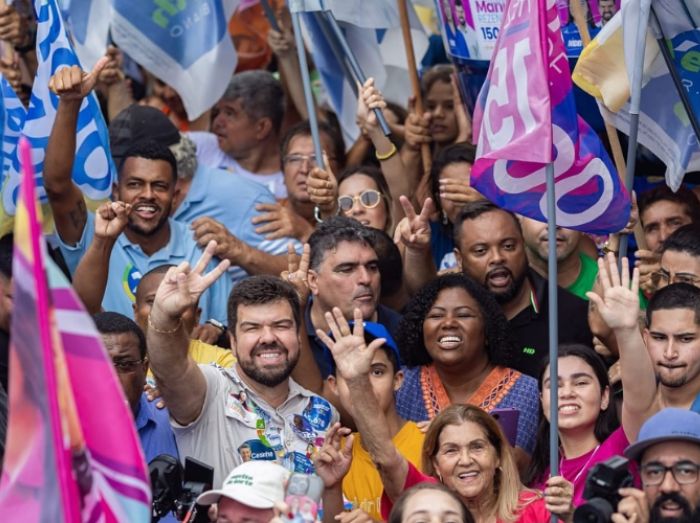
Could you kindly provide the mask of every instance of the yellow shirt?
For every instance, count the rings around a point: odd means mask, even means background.
[[[355,432],[353,441],[352,454],[353,458],[351,468],[343,480],[343,495],[356,508],[361,508],[377,521],[382,521],[380,510],[380,501],[383,490],[383,486],[379,474],[368,453],[362,446],[360,435]],[[408,421],[394,437],[392,441],[399,452],[403,456],[417,468],[421,471],[421,452],[424,436],[414,422]]]
[[[215,363],[224,368],[232,367],[236,363],[236,359],[230,350],[221,348],[217,346],[205,343],[199,340],[190,340],[188,352],[195,362],[199,364],[206,364]],[[149,367],[148,374],[148,378],[153,379],[153,375]]]

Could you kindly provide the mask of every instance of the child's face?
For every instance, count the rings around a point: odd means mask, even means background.
[[[386,413],[391,409],[395,408],[394,392],[400,387],[403,380],[403,372],[394,372],[394,368],[384,349],[380,349],[376,351],[372,363],[370,373],[370,382],[381,411]],[[330,382],[338,394],[342,405],[353,417],[353,404],[348,387],[344,380],[340,377],[330,377]]]

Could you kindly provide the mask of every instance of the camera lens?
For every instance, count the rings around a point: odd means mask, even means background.
[[[614,510],[611,504],[606,500],[602,498],[592,498],[584,504],[580,506],[575,510],[574,517],[574,523],[608,523],[610,520]]]

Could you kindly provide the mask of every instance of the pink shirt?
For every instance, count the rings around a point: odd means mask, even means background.
[[[629,444],[629,442],[621,426],[616,430],[604,441],[596,448],[578,457],[569,459],[561,459],[559,474],[574,484],[574,496],[573,500],[574,506],[578,506],[584,502],[583,495],[585,485],[588,472],[595,465],[617,455],[622,455],[624,450]],[[542,490],[546,487],[545,482],[540,482],[533,487]],[[548,478],[550,474],[549,466],[545,471],[543,477]],[[635,467],[632,471],[636,481],[637,476]]]

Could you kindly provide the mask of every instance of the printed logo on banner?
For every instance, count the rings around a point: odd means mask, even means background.
[[[145,2],[137,0],[114,0],[114,9],[124,17],[159,48],[185,68],[189,67],[209,51],[217,47],[226,29],[225,25],[214,23],[215,20],[225,19],[222,1],[202,0],[156,0],[152,2]]]

